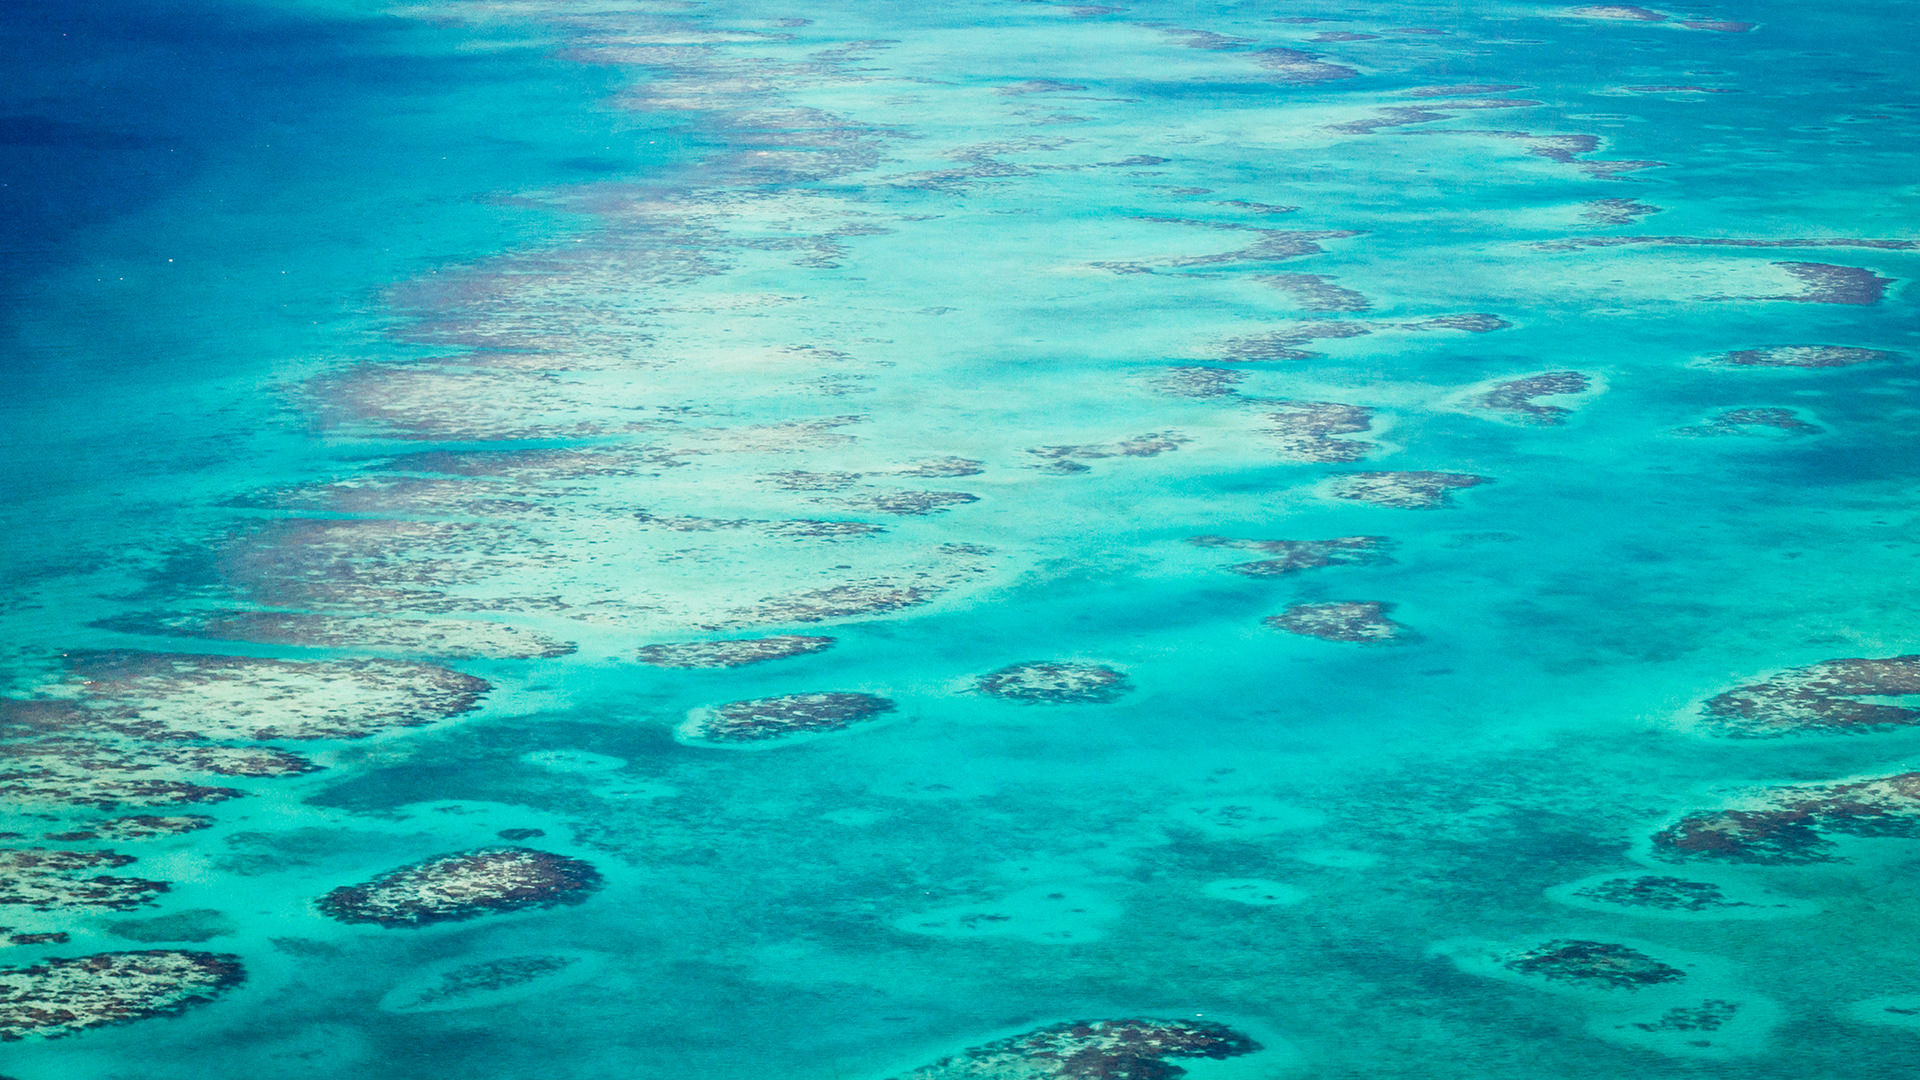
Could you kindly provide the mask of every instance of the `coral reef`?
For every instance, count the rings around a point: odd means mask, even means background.
[[[1226,369],[1194,365],[1168,367],[1154,379],[1152,385],[1161,393],[1171,396],[1201,398],[1231,397],[1246,376],[1241,372]]]
[[[169,889],[165,882],[118,876],[84,876],[84,872],[99,868],[116,868],[135,862],[134,857],[110,851],[74,851],[54,849],[0,849],[0,905],[17,905],[43,911],[83,908],[125,911],[152,902],[154,896]]]
[[[1574,891],[1571,895],[1592,902],[1624,908],[1642,908],[1670,912],[1697,913],[1732,908],[1746,908],[1754,905],[1728,899],[1722,889],[1715,884],[1662,875],[1641,875],[1609,879],[1591,884]]]
[[[1643,217],[1660,212],[1661,208],[1629,198],[1605,198],[1586,202],[1580,216],[1583,223],[1600,226],[1627,225],[1633,224]]]
[[[1861,347],[1824,345],[1775,345],[1731,352],[1720,358],[1723,362],[1741,366],[1808,368],[1842,367],[1899,359],[1897,353]]]
[[[1757,794],[1738,807],[1689,813],[1652,836],[1653,853],[1668,860],[1702,859],[1760,864],[1792,864],[1838,861],[1836,846],[1826,833],[1858,837],[1920,837],[1920,773],[1904,773],[1829,784],[1782,787]]]
[[[1057,1024],[967,1050],[901,1076],[898,1080],[961,1080],[967,1078],[1018,1080],[1169,1080],[1186,1074],[1186,1070],[1168,1059],[1225,1059],[1253,1053],[1262,1048],[1254,1040],[1220,1023],[1197,1020],[1118,1019]]]
[[[1920,694],[1920,654],[1881,658],[1854,658],[1830,660],[1786,670],[1757,683],[1740,686],[1709,699],[1702,708],[1705,726],[1717,734],[1742,738],[1759,738],[1808,733],[1849,733],[1912,725],[1920,720],[1920,708],[1857,700],[1864,697],[1904,697]]]
[[[238,956],[171,950],[100,953],[76,958],[53,959],[30,967],[0,969],[0,1041],[18,1041],[30,1035],[55,1038],[86,1029],[182,1012],[189,1007],[208,1002],[245,979]]]
[[[1273,273],[1259,276],[1259,280],[1271,285],[1292,297],[1306,310],[1318,313],[1358,313],[1370,310],[1371,304],[1367,297],[1356,291],[1339,286],[1331,276],[1302,273]]]
[[[1565,939],[1549,941],[1508,958],[1504,966],[1515,973],[1555,981],[1595,985],[1611,989],[1637,987],[1677,981],[1685,977],[1686,972],[1624,945],[1586,940]]]
[[[1579,394],[1589,390],[1590,381],[1585,374],[1573,370],[1543,373],[1500,383],[1475,398],[1475,403],[1482,409],[1508,413],[1528,422],[1541,425],[1556,425],[1564,422],[1571,410],[1561,406],[1537,404],[1535,398]]]
[[[337,887],[317,902],[321,912],[344,923],[373,923],[385,927],[415,927],[474,918],[481,915],[580,903],[601,886],[601,876],[592,865],[577,859],[522,847],[495,847],[440,856],[385,873],[362,885]]]
[[[716,641],[695,641],[659,644],[644,647],[637,651],[640,661],[653,666],[676,668],[728,668],[816,653],[830,648],[836,640],[830,636],[775,635],[770,637]]]
[[[1490,482],[1489,478],[1471,474],[1429,471],[1355,472],[1335,479],[1330,485],[1330,493],[1336,498],[1401,509],[1437,509],[1450,505],[1450,495],[1453,490],[1475,487]]]
[[[1216,536],[1200,536],[1189,539],[1196,546],[1258,551],[1274,557],[1231,565],[1228,570],[1250,577],[1272,577],[1334,565],[1372,565],[1391,561],[1387,553],[1394,546],[1388,538],[1375,536],[1353,536],[1311,541],[1279,540],[1240,540]]]
[[[1110,703],[1132,690],[1131,684],[1122,672],[1102,665],[1082,663],[1031,661],[999,669],[981,678],[977,685],[981,691],[993,696],[1026,703],[1064,704],[1075,703]]]
[[[1333,402],[1278,401],[1269,404],[1275,411],[1268,413],[1265,432],[1276,440],[1282,455],[1291,460],[1306,462],[1351,462],[1363,458],[1372,447],[1365,442],[1337,437],[1370,430],[1371,409]]]
[[[1387,643],[1407,640],[1411,635],[1409,628],[1386,617],[1395,605],[1379,602],[1344,601],[1294,604],[1282,613],[1263,620],[1266,626],[1290,633],[1329,641],[1363,643]]]
[[[1075,459],[1101,459],[1115,457],[1151,457],[1176,450],[1192,440],[1179,432],[1155,432],[1133,437],[1109,444],[1062,445],[1031,448],[1026,452],[1041,460],[1033,467],[1049,472],[1068,474],[1088,472],[1090,468]]]
[[[1677,429],[1678,433],[1690,436],[1750,435],[1757,431],[1774,431],[1789,435],[1805,435],[1820,432],[1819,426],[1801,420],[1791,409],[1772,407],[1750,407],[1725,411],[1711,418],[1707,423]]]
[[[734,702],[695,712],[680,729],[680,735],[690,740],[721,745],[769,741],[842,730],[878,718],[895,710],[895,703],[881,696],[856,692],[808,692]]]

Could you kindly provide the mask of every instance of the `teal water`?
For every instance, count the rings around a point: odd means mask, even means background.
[[[51,870],[7,854],[6,935],[67,934],[0,948],[1,1075],[17,1080],[230,1076],[887,1078],[1056,1021],[1143,1017],[1224,1021],[1264,1049],[1180,1066],[1207,1077],[1904,1076],[1920,1064],[1913,951],[1917,802],[1794,811],[1820,858],[1678,854],[1655,837],[1692,814],[1778,808],[1778,789],[1905,773],[1920,743],[1904,721],[1727,738],[1703,702],[1809,664],[1920,653],[1914,609],[1916,149],[1912,4],[1662,9],[1191,4],[769,7],[746,0],[229,3],[23,6],[0,33],[17,81],[0,118],[4,260],[0,776],[12,852],[119,852],[123,867]],[[400,928],[329,919],[320,898],[422,860],[510,843],[587,862],[602,882],[576,902]],[[170,1013],[48,1036],[20,1022],[42,963],[137,948],[231,955],[245,980]],[[894,707],[828,732],[727,744],[692,728],[723,704],[815,692],[876,694]],[[1642,986],[1537,974],[1526,951],[1566,940],[1625,947],[1685,974]],[[982,677],[1027,661],[1101,666],[1125,677],[1103,700],[1029,703],[983,692]],[[831,647],[732,668],[645,664],[643,647],[773,635],[827,636]],[[1267,624],[1291,607],[1369,601],[1404,632],[1388,643],[1326,640]],[[1353,474],[1423,471],[1484,478],[1425,510],[1349,499]],[[1267,575],[1233,571],[1295,542],[1370,536],[1373,555]],[[1693,909],[1608,899],[1601,883],[1666,876],[1725,898]],[[131,814],[206,814],[205,827],[173,836],[66,838]],[[1782,345],[1876,350],[1837,366],[1747,365],[1727,356]],[[296,752],[312,771],[238,778],[206,754]],[[1583,392],[1527,399],[1494,388],[1546,372],[1579,372]],[[85,887],[101,874],[168,884],[115,909]],[[1841,699],[1907,709],[1920,680],[1908,673]],[[234,788],[237,797],[170,804],[151,781]],[[486,681],[472,708],[444,703],[445,669]]]

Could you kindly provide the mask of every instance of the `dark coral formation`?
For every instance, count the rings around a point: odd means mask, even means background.
[[[1785,271],[1801,283],[1802,290],[1797,293],[1770,295],[1727,297],[1713,297],[1709,299],[1763,300],[1860,306],[1875,305],[1883,299],[1886,288],[1894,279],[1882,277],[1866,268],[1809,262],[1777,262],[1772,265]]]
[[[699,712],[685,730],[692,738],[711,743],[744,743],[783,739],[796,736],[837,731],[884,716],[897,708],[890,699],[871,694],[855,692],[809,692],[733,702]]]
[[[1687,247],[1728,247],[1758,249],[1782,249],[1857,248],[1875,250],[1912,250],[1920,247],[1920,241],[1900,239],[1813,237],[1781,238],[1749,238],[1670,236],[1607,236],[1603,237],[1582,237],[1540,242],[1532,245],[1536,250],[1557,251],[1641,245]],[[1649,86],[1628,89],[1652,91],[1691,91],[1710,92],[1697,87]]]
[[[1624,908],[1644,908],[1670,912],[1696,913],[1721,909],[1754,906],[1744,902],[1728,900],[1718,885],[1663,875],[1641,875],[1608,879],[1579,889],[1571,895],[1582,899]]]
[[[637,653],[641,662],[654,666],[677,668],[728,668],[816,653],[830,648],[836,641],[831,636],[775,635],[761,638],[667,643],[642,647]]]
[[[1741,1007],[1735,1002],[1722,999],[1708,999],[1695,1006],[1678,1006],[1665,1010],[1656,1020],[1633,1023],[1633,1027],[1646,1032],[1715,1032],[1734,1019]]]
[[[1411,634],[1409,628],[1387,617],[1394,605],[1381,602],[1339,601],[1291,605],[1280,614],[1263,620],[1266,626],[1290,633],[1330,641],[1360,643],[1387,643],[1406,640]]]
[[[1005,667],[982,677],[977,684],[980,690],[993,696],[1025,703],[1070,704],[1097,704],[1115,701],[1133,688],[1124,673],[1112,668],[1095,664],[1045,661],[1032,661]]]
[[[875,493],[848,500],[847,505],[860,509],[898,516],[921,516],[943,512],[953,507],[978,501],[978,496],[965,492],[896,490]]]
[[[41,911],[87,908],[110,910],[129,910],[152,902],[155,895],[169,890],[165,882],[129,877],[86,874],[98,868],[119,868],[137,860],[110,850],[76,851],[53,849],[0,849],[0,905],[24,906]]]
[[[1065,474],[1084,473],[1090,469],[1080,461],[1120,457],[1151,457],[1176,450],[1192,440],[1177,432],[1153,432],[1107,444],[1060,445],[1032,448],[1026,452],[1041,460],[1033,467],[1049,472]]]
[[[275,611],[219,611],[193,615],[153,615],[113,621],[110,628],[140,633],[158,633],[223,641],[241,641],[315,648],[364,648],[426,654],[453,659],[519,659],[550,658],[570,654],[578,646],[540,633],[502,623],[473,619],[421,619]]]
[[[1681,434],[1696,436],[1747,435],[1759,431],[1774,431],[1789,435],[1804,435],[1818,433],[1820,427],[1800,419],[1791,409],[1772,407],[1749,407],[1725,411],[1711,418],[1707,423],[1678,429]]]
[[[984,471],[984,463],[977,460],[950,456],[925,460],[899,470],[900,475],[928,478],[953,478],[977,475]]]
[[[1655,854],[1670,860],[1703,859],[1760,864],[1794,864],[1834,861],[1839,858],[1827,833],[1859,837],[1920,837],[1920,773],[1904,773],[1833,784],[1785,787],[1765,793],[1744,807],[1691,813],[1651,837]]]
[[[1223,344],[1222,359],[1234,362],[1251,362],[1316,358],[1324,354],[1298,347],[1319,340],[1335,340],[1367,335],[1372,332],[1371,327],[1364,322],[1312,321],[1294,324],[1284,329],[1264,334],[1233,338]]]
[[[1721,357],[1722,361],[1739,366],[1813,368],[1843,367],[1899,359],[1898,354],[1863,347],[1824,345],[1775,345],[1731,352]]]
[[[1601,226],[1626,225],[1633,224],[1643,217],[1660,212],[1661,208],[1629,198],[1605,198],[1586,202],[1580,218],[1584,223]]]
[[[1277,401],[1269,404],[1275,411],[1268,413],[1266,433],[1275,439],[1283,456],[1295,461],[1312,462],[1351,462],[1365,457],[1372,444],[1337,436],[1369,431],[1371,411],[1366,408],[1335,402]]]
[[[439,982],[413,996],[406,1004],[412,1008],[429,1008],[444,1005],[481,994],[505,990],[556,974],[580,962],[580,957],[554,954],[530,954],[484,960],[452,968],[442,974]]]
[[[374,924],[386,927],[415,927],[474,918],[482,915],[581,903],[602,885],[601,876],[592,865],[577,859],[522,847],[492,847],[445,855],[389,871],[362,885],[337,887],[317,902],[321,912],[341,922]]]
[[[1057,1024],[974,1048],[903,1075],[899,1080],[958,1080],[989,1077],[1010,1080],[1170,1080],[1185,1075],[1187,1070],[1167,1059],[1223,1060],[1257,1052],[1261,1045],[1224,1024],[1199,1020],[1120,1019]]]
[[[936,589],[884,580],[851,583],[768,598],[739,613],[738,622],[751,624],[818,622],[886,613],[929,602],[936,593]]]
[[[1275,273],[1260,276],[1260,280],[1272,285],[1292,297],[1307,310],[1318,313],[1357,313],[1369,311],[1372,303],[1361,293],[1338,285],[1331,276],[1305,273]]]
[[[1562,406],[1537,404],[1535,398],[1579,394],[1589,390],[1590,382],[1585,374],[1574,370],[1543,373],[1500,383],[1476,398],[1476,404],[1484,409],[1509,413],[1534,424],[1553,425],[1562,423],[1571,412]]]
[[[208,1002],[245,979],[238,956],[174,950],[145,950],[53,959],[30,967],[0,969],[0,1041],[18,1041],[30,1035],[55,1038],[91,1028],[182,1012],[192,1006]]]
[[[1436,330],[1448,330],[1479,334],[1508,328],[1513,324],[1498,316],[1487,313],[1462,313],[1453,315],[1437,316],[1413,322],[1397,324],[1402,329],[1419,331]]]
[[[1258,551],[1269,554],[1271,558],[1232,565],[1229,570],[1249,577],[1272,577],[1333,565],[1368,565],[1388,562],[1392,541],[1379,536],[1353,536],[1311,541],[1279,540],[1241,540],[1215,536],[1201,536],[1190,539],[1194,545]]]
[[[1293,49],[1276,47],[1257,51],[1253,56],[1258,65],[1273,74],[1273,78],[1281,82],[1294,85],[1311,85],[1354,78],[1360,73],[1352,68],[1323,61],[1315,54]]]
[[[1841,734],[1912,725],[1920,720],[1920,708],[1858,700],[1864,697],[1903,697],[1920,694],[1920,654],[1881,658],[1854,658],[1829,660],[1781,672],[1760,682],[1741,686],[1712,697],[1702,709],[1707,726],[1718,734],[1743,738],[1761,738],[1804,733]]]
[[[1193,365],[1167,367],[1154,381],[1154,387],[1160,392],[1171,396],[1209,398],[1232,396],[1245,377],[1243,373],[1227,369]]]
[[[1401,471],[1397,472],[1366,472],[1349,474],[1334,481],[1330,493],[1336,498],[1401,509],[1437,509],[1450,505],[1451,491],[1474,487],[1490,482],[1488,478],[1471,474],[1433,471]]]
[[[1572,982],[1609,988],[1632,988],[1676,981],[1685,978],[1684,971],[1624,945],[1586,940],[1564,939],[1546,942],[1506,960],[1505,967],[1517,973],[1555,981]]]
[[[1588,5],[1569,9],[1569,14],[1590,18],[1625,21],[1664,22],[1669,17],[1662,13],[1634,5]]]

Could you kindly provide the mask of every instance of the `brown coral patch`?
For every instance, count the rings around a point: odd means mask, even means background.
[[[1131,684],[1122,672],[1104,665],[1047,661],[1034,661],[1014,665],[997,670],[979,680],[978,687],[983,692],[996,697],[1031,704],[1110,704],[1132,690]]]
[[[895,710],[895,703],[881,696],[856,692],[808,692],[734,702],[695,712],[680,731],[691,740],[710,743],[731,744],[767,741],[839,731],[877,719]]]
[[[1900,358],[1896,353],[1860,347],[1825,345],[1774,345],[1727,353],[1721,358],[1722,362],[1739,366],[1764,367],[1812,368],[1843,367],[1896,360]]]
[[[824,636],[777,635],[762,638],[666,643],[643,647],[637,654],[641,662],[655,666],[677,668],[728,668],[816,653],[831,647],[836,639]]]
[[[1541,425],[1556,425],[1564,422],[1571,410],[1561,406],[1537,404],[1536,398],[1580,394],[1589,390],[1590,381],[1585,374],[1573,370],[1543,373],[1500,383],[1474,399],[1480,408],[1511,414],[1528,422]]]
[[[1685,972],[1625,945],[1596,941],[1567,939],[1546,942],[1507,960],[1504,966],[1515,973],[1557,981],[1597,985],[1610,989],[1633,988],[1677,981],[1685,978]]]
[[[1856,658],[1829,660],[1784,671],[1759,682],[1738,687],[1711,698],[1703,707],[1705,722],[1716,733],[1732,737],[1759,738],[1808,733],[1827,734],[1848,733],[1908,726],[1920,721],[1920,708],[1859,700],[1871,697],[1905,698],[1920,694],[1920,654],[1881,658]]]
[[[1173,1080],[1187,1071],[1170,1059],[1223,1060],[1260,1051],[1260,1045],[1236,1030],[1213,1021],[1189,1020],[1123,1019],[1061,1023],[973,1048],[902,1075],[898,1080],[964,1080],[993,1077],[1009,1080]]]
[[[1450,505],[1452,491],[1474,487],[1491,482],[1488,478],[1471,474],[1429,471],[1401,471],[1397,472],[1366,472],[1349,474],[1332,481],[1330,492],[1335,498],[1400,509],[1438,509]]]
[[[1266,626],[1293,634],[1338,642],[1381,644],[1407,640],[1411,635],[1409,628],[1387,617],[1394,605],[1380,602],[1340,601],[1291,605],[1280,614],[1263,620]]]
[[[1713,417],[1705,424],[1678,429],[1681,434],[1696,436],[1746,435],[1759,431],[1774,431],[1790,435],[1805,435],[1819,432],[1819,427],[1800,419],[1791,409],[1772,407],[1749,407],[1725,411]]]
[[[179,1013],[192,1006],[207,1003],[245,979],[238,956],[170,950],[101,953],[75,958],[57,958],[30,967],[0,969],[0,1041],[18,1041],[30,1035],[55,1038],[90,1028]]]
[[[1703,859],[1762,864],[1792,864],[1836,861],[1839,856],[1829,834],[1863,837],[1920,837],[1920,773],[1904,773],[1830,784],[1785,787],[1762,793],[1747,806],[1690,813],[1652,836],[1654,854],[1669,860]]]
[[[1306,462],[1352,462],[1365,457],[1372,444],[1338,436],[1368,431],[1371,426],[1371,410],[1358,406],[1329,402],[1279,401],[1270,404],[1276,411],[1268,413],[1265,432],[1276,441],[1282,456],[1292,460]]]
[[[569,857],[522,847],[496,847],[445,855],[393,870],[361,885],[337,887],[317,902],[322,913],[346,923],[370,923],[386,927],[417,927],[441,922],[460,921],[488,914],[580,903],[602,886],[601,876],[591,864]]]
[[[1228,570],[1250,577],[1274,577],[1334,565],[1373,565],[1392,561],[1387,553],[1393,545],[1389,538],[1374,536],[1341,537],[1325,540],[1244,540],[1215,536],[1192,537],[1189,542],[1198,546],[1249,550],[1270,554],[1271,558],[1232,565]]]

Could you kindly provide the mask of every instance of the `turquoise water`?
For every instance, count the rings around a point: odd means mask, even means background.
[[[1912,707],[1920,660],[1869,686],[1818,674],[1765,701],[1781,737],[1728,737],[1709,699],[1826,661],[1920,654],[1914,609],[1916,158],[1913,4],[1640,8],[997,3],[890,10],[848,3],[315,2],[21,6],[6,25],[4,340],[0,760],[8,865],[0,927],[0,972],[0,1067],[13,1080],[233,1076],[885,1078],[1066,1020],[1218,1020],[1263,1049],[1176,1065],[1208,1077],[1904,1076],[1920,1063],[1912,950],[1920,799],[1801,808],[1794,791],[1912,768],[1912,717],[1840,732],[1805,719],[1834,701]],[[463,918],[392,927],[330,918],[321,897],[448,854],[509,845],[585,862],[597,886]],[[243,975],[187,1003],[165,990],[62,1035],[19,1011],[50,996],[50,961],[161,948],[229,957]],[[1658,836],[1724,808],[1818,834],[1819,858],[1678,850]],[[663,665],[646,647],[783,635],[832,640],[735,667]],[[1036,661],[1115,681],[1043,701],[987,692],[989,674]],[[1629,986],[1589,959],[1556,969],[1564,941],[1658,961]],[[192,813],[192,831],[137,837],[100,822]],[[778,717],[755,739],[714,738],[714,717]],[[965,1075],[1086,1076],[1034,1059]],[[133,857],[48,870],[51,851]],[[1546,395],[1512,383],[1572,372]],[[1292,610],[1323,637],[1267,622]]]

